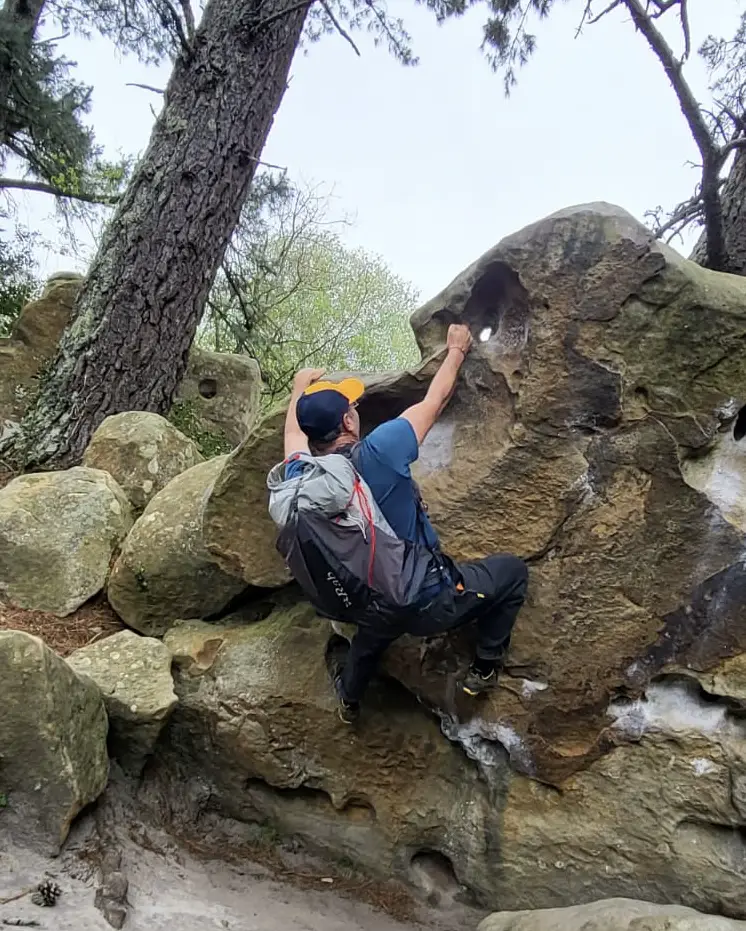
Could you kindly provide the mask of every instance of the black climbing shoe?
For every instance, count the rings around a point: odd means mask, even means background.
[[[354,725],[357,721],[359,717],[360,709],[359,703],[349,702],[343,698],[341,674],[334,677],[334,686],[338,702],[338,714],[341,721],[348,725]]]
[[[467,695],[474,697],[480,694],[496,689],[498,682],[498,674],[496,669],[494,668],[486,675],[471,666],[464,677],[459,683],[461,690]]]

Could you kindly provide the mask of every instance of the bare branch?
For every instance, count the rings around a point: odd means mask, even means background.
[[[153,86],[146,84],[135,82],[127,82],[125,86],[138,88],[142,89],[161,95],[165,95],[165,89]]]
[[[184,53],[191,56],[192,48],[191,41],[186,32],[184,24],[177,10],[169,0],[159,0],[172,23],[175,29]]]
[[[722,147],[720,151],[724,162],[734,151],[746,148],[746,137],[742,136],[737,137],[739,138],[735,138]]]
[[[335,28],[339,33],[351,46],[357,55],[361,58],[361,54],[359,49],[349,34],[338,21],[326,0],[320,0],[321,5]]]
[[[180,0],[180,4],[182,11],[186,28],[186,33],[190,43],[190,47],[195,35],[195,23],[193,11],[189,0]]]
[[[680,18],[685,41],[685,47],[682,61],[686,61],[689,57],[691,52],[691,31],[688,10],[688,0],[681,0],[680,5]]]
[[[612,0],[612,2],[600,13],[594,16],[588,20],[589,25],[593,25],[600,21],[605,16],[611,12],[621,4],[624,0]],[[590,3],[588,7],[590,13]]]
[[[303,0],[283,10],[277,12],[256,23],[253,30],[258,31],[266,28],[275,22],[286,16],[305,8],[309,9],[316,0]]]
[[[100,195],[69,192],[47,183],[21,179],[15,179],[0,177],[0,189],[13,189],[50,194],[57,197],[106,206],[113,206],[120,200],[119,196]]]
[[[702,158],[702,177],[700,193],[704,211],[707,240],[707,265],[716,269],[727,266],[727,260],[722,206],[719,195],[719,175],[724,159],[722,152],[714,142],[701,109],[682,71],[682,65],[662,34],[653,23],[654,14],[649,14],[639,0],[622,0],[632,16],[635,26],[645,37],[649,45],[660,61],[677,96],[680,106]],[[680,0],[651,0],[661,14]]]

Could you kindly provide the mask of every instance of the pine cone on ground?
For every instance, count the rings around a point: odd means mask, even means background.
[[[62,892],[61,888],[54,882],[50,880],[46,880],[38,884],[36,891],[32,897],[33,904],[45,907],[51,907],[55,905]]]

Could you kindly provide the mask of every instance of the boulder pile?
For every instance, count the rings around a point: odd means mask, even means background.
[[[46,609],[65,613],[106,583],[111,605],[134,631],[79,651],[65,668],[83,690],[98,682],[111,722],[110,751],[138,772],[150,757],[150,777],[180,794],[181,809],[197,819],[216,811],[239,822],[259,822],[376,875],[418,884],[424,874],[494,910],[552,909],[616,897],[677,905],[664,912],[633,901],[569,913],[501,914],[486,920],[482,930],[736,928],[733,920],[696,918],[677,906],[746,918],[746,363],[746,279],[705,271],[660,243],[622,209],[596,204],[564,210],[509,237],[474,263],[412,317],[423,363],[411,372],[368,378],[359,413],[367,430],[422,398],[443,351],[448,324],[466,322],[478,338],[450,404],[422,448],[416,474],[445,549],[458,560],[508,550],[528,561],[532,580],[499,690],[478,703],[457,695],[454,683],[469,654],[470,630],[423,644],[402,638],[390,651],[355,730],[337,719],[326,667],[348,631],[335,631],[302,602],[274,548],[275,531],[266,511],[266,473],[282,456],[283,409],[270,412],[231,454],[203,461],[188,440],[152,415],[123,415],[102,426],[85,457],[92,469],[18,479],[0,492],[0,593],[12,602],[39,608],[46,586],[28,582],[42,563],[55,566],[54,600],[44,594]],[[95,528],[97,575],[81,585],[85,534],[73,531],[75,509]],[[129,530],[129,504],[140,515]],[[92,493],[75,491],[85,478]]]

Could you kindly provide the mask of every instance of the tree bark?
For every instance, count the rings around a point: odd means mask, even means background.
[[[739,275],[746,275],[746,151],[740,150],[736,154],[730,173],[720,192],[720,197],[723,219],[724,241],[726,260],[723,267],[719,270]],[[708,264],[707,235],[703,233],[691,255],[692,259],[702,265]]]
[[[266,138],[285,90],[290,66],[312,0],[302,6],[292,0],[209,0],[190,52],[177,60],[149,146],[106,231],[51,370],[43,379],[38,400],[23,422],[15,450],[25,468],[66,467],[79,461],[96,427],[110,414],[131,410],[167,413],[186,366],[188,354],[214,277],[245,200]]]

